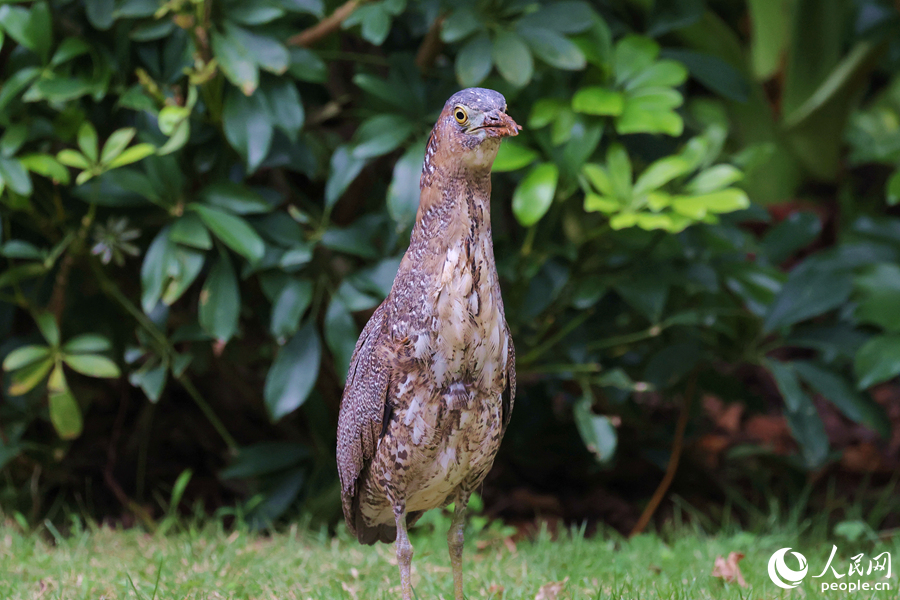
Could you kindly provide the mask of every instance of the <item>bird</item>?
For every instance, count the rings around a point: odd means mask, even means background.
[[[504,95],[485,88],[467,88],[449,97],[427,141],[420,181],[420,200],[409,244],[390,291],[363,328],[353,353],[339,410],[336,455],[342,494],[342,507],[348,529],[363,544],[395,542],[403,600],[412,599],[410,575],[413,550],[407,531],[426,510],[455,505],[447,538],[456,600],[463,600],[462,558],[466,507],[471,494],[480,486],[492,465],[513,410],[516,389],[515,350],[506,319],[493,250],[490,209],[491,169],[503,138],[518,135],[521,128],[508,114]]]

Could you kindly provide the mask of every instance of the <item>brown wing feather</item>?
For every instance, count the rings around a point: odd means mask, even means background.
[[[507,384],[502,393],[502,402],[503,432],[505,433],[506,428],[509,423],[514,405],[516,390],[515,350],[512,338],[507,328],[506,333],[508,340],[507,375]]]
[[[386,300],[373,314],[361,334],[352,357],[339,414],[337,450],[337,462],[342,491],[343,510],[349,529],[355,533],[356,517],[354,513],[354,500],[358,492],[359,477],[374,455],[381,428],[390,376],[390,368],[379,351],[388,332]]]

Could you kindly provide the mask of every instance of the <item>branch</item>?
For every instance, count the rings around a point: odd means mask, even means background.
[[[339,29],[344,20],[352,14],[358,7],[363,0],[348,0],[345,3],[335,10],[332,14],[313,26],[304,30],[288,39],[286,43],[292,46],[309,47],[331,34]]]
[[[683,399],[682,407],[677,422],[674,440],[666,473],[640,517],[637,523],[631,531],[629,537],[640,534],[645,529],[672,482],[676,473],[683,445],[683,440],[695,391],[697,377],[696,370],[688,383]]]
[[[433,65],[443,46],[440,36],[441,28],[445,18],[442,14],[435,19],[430,27],[420,46],[415,59],[415,62],[420,71],[424,72],[430,69]]]

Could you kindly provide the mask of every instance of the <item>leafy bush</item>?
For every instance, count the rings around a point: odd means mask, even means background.
[[[62,474],[65,455],[110,398],[141,396],[176,415],[187,415],[186,397],[220,435],[214,464],[224,481],[249,478],[263,495],[255,510],[260,519],[275,518],[301,494],[312,511],[334,508],[333,452],[334,411],[360,326],[389,290],[417,208],[419,171],[428,131],[445,99],[460,86],[483,85],[501,90],[526,131],[502,146],[494,171],[494,235],[508,317],[518,346],[522,401],[518,413],[546,413],[549,395],[563,390],[577,431],[598,460],[609,462],[618,443],[614,415],[629,415],[642,394],[683,395],[694,377],[703,388],[745,402],[741,390],[718,388],[713,376],[747,364],[767,369],[781,394],[804,468],[818,468],[830,461],[829,444],[810,394],[821,394],[851,419],[886,435],[887,417],[864,389],[900,374],[900,327],[893,309],[900,293],[900,221],[872,216],[883,204],[846,201],[834,247],[805,256],[823,229],[815,211],[796,211],[777,221],[759,204],[784,201],[809,181],[837,181],[848,139],[851,161],[897,164],[896,140],[877,124],[896,115],[896,81],[863,111],[853,112],[863,91],[878,91],[879,56],[896,45],[897,17],[878,2],[753,2],[746,3],[753,24],[746,60],[735,9],[713,2],[612,2],[441,2],[280,0],[251,4],[143,0],[43,1],[0,7],[0,201],[2,208],[0,315],[4,376],[0,465],[8,474],[7,501],[24,508],[38,467]],[[525,446],[540,426],[565,431],[573,424],[518,417],[509,431],[515,460],[528,460]],[[148,428],[135,419],[116,426],[140,438],[137,471],[146,473]],[[247,428],[240,415],[264,413],[272,422],[287,420],[301,430]],[[767,81],[785,75],[774,114]],[[850,13],[865,26],[850,34],[842,21]],[[886,188],[892,204],[900,195],[896,174]],[[113,447],[119,438],[95,430],[96,441]],[[65,485],[45,474],[44,493]],[[661,431],[654,444],[668,448],[672,432]],[[840,187],[852,199],[854,171]],[[126,376],[131,388],[109,381]]]

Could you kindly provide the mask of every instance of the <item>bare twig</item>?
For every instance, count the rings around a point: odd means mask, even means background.
[[[424,72],[430,69],[433,65],[443,46],[440,36],[441,28],[445,18],[444,15],[439,15],[435,20],[430,27],[417,52],[415,62],[420,71]]]
[[[339,29],[344,20],[352,14],[360,5],[362,0],[348,0],[345,3],[335,10],[332,14],[313,26],[293,36],[287,40],[287,45],[305,47],[309,47],[331,34]]]
[[[696,387],[697,374],[695,370],[689,381],[683,397],[682,406],[678,419],[670,457],[665,474],[663,478],[640,517],[637,523],[631,531],[629,537],[640,534],[645,529],[672,482],[676,473],[683,446],[683,440]]]

